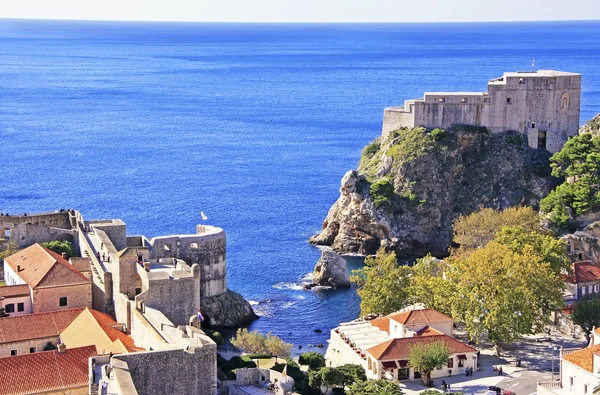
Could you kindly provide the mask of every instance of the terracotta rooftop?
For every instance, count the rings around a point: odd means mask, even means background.
[[[425,326],[425,327],[416,332],[417,336],[432,336],[443,335],[443,333],[438,331],[435,329],[428,326]]]
[[[376,360],[390,360],[409,359],[410,351],[416,344],[432,344],[436,342],[442,342],[447,345],[448,348],[451,354],[472,352],[476,352],[476,349],[446,335],[431,335],[427,336],[413,337],[408,338],[392,339],[373,347],[367,349],[367,352],[373,356]]]
[[[6,258],[5,261],[12,269],[19,276],[32,288],[44,286],[51,286],[68,285],[80,283],[89,283],[89,281],[72,265],[58,254],[36,243]]]
[[[387,316],[391,319],[404,325],[427,324],[433,323],[448,322],[453,322],[452,318],[447,316],[444,314],[432,309],[419,309],[415,310],[411,310],[398,313],[394,313]]]
[[[389,333],[390,324],[390,320],[386,315],[385,317],[381,317],[374,319],[368,322],[372,325],[387,333]]]
[[[85,308],[60,335],[62,341],[66,344],[67,348],[78,347],[92,345],[96,347],[98,354],[121,353],[144,350],[135,346],[133,339],[125,333],[118,329],[119,325],[110,315],[91,309]]]
[[[568,277],[568,282],[579,284],[577,283],[600,281],[600,267],[589,261],[582,261],[573,263],[573,274]]]
[[[80,308],[73,309],[33,314],[11,317],[0,318],[0,344],[5,343],[50,337],[58,337],[61,332],[85,309]]]
[[[2,372],[2,380],[0,380],[0,394],[33,394],[58,391],[83,387],[88,387],[88,358],[96,355],[96,348],[92,346],[78,348],[68,349],[64,353],[60,353],[56,350],[8,357],[0,358],[0,372]]]
[[[22,285],[2,286],[0,288],[0,296],[3,297],[8,298],[10,297],[30,295],[30,289],[28,285],[26,284],[20,284]]]
[[[600,353],[600,344],[588,347],[575,351],[563,356],[563,359],[576,365],[590,372],[593,372],[593,355],[596,353]]]

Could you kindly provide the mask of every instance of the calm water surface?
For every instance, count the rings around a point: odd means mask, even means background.
[[[379,135],[383,108],[421,95],[423,91],[485,90],[487,80],[501,75],[503,71],[528,70],[534,57],[538,68],[573,71],[583,73],[582,121],[591,118],[600,108],[600,22],[555,23],[343,25],[198,24],[0,21],[0,155],[2,166],[0,211],[12,213],[46,211],[69,206],[81,210],[87,219],[118,217],[127,222],[129,234],[159,235],[194,231],[201,209],[208,215],[210,223],[224,228],[228,235],[228,285],[251,300],[262,317],[251,326],[257,330],[273,332],[298,345],[325,342],[329,328],[357,316],[359,300],[353,290],[323,292],[305,291],[298,285],[316,263],[320,252],[305,241],[318,230],[329,208],[338,196],[339,182],[344,172],[357,166],[362,147]]]

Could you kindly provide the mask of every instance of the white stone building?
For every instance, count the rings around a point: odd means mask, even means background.
[[[448,128],[456,124],[483,126],[492,132],[517,131],[527,136],[529,145],[534,148],[542,148],[552,152],[560,150],[568,138],[578,134],[580,112],[581,74],[549,70],[521,72],[507,72],[501,77],[488,81],[488,92],[426,92],[423,98],[404,101],[404,106],[386,108],[384,112],[383,133],[384,138],[395,130],[420,126],[428,128]]]
[[[368,379],[386,379],[394,381],[419,379],[421,375],[417,369],[410,367],[408,361],[411,348],[418,344],[445,343],[452,355],[442,367],[431,372],[431,379],[464,373],[468,367],[477,370],[478,358],[476,349],[453,338],[453,319],[432,309],[411,309],[370,320],[359,320],[343,324],[332,330],[328,348],[325,356],[332,367],[350,363],[364,366]]]

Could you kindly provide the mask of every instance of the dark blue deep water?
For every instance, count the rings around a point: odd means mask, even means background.
[[[357,166],[362,147],[379,135],[384,106],[403,104],[404,99],[418,97],[423,91],[486,90],[486,81],[507,71],[530,69],[533,57],[537,68],[566,70],[583,73],[582,122],[600,111],[600,22],[472,24],[330,25],[192,24],[29,21],[0,21],[0,211],[14,213],[44,211],[70,207],[80,209],[87,219],[118,217],[126,221],[130,234],[156,235],[194,231],[201,209],[208,215],[210,223],[224,228],[228,235],[228,286],[258,304],[254,307],[264,316],[251,327],[263,331],[271,331],[297,344],[325,342],[329,328],[358,315],[358,298],[352,290],[319,293],[301,290],[297,284],[313,267],[320,253],[305,241],[319,230],[329,208],[338,196],[339,182],[344,172]]]

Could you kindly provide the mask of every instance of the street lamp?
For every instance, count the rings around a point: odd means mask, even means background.
[[[519,311],[515,313],[517,317],[516,321],[516,325],[517,331],[514,332],[519,333],[521,332],[517,332],[520,330],[519,323],[520,325],[520,319],[522,315],[523,314]],[[519,347],[516,347],[515,352],[515,365],[516,367],[520,367],[521,365],[519,360],[518,353]]]
[[[554,351],[558,351],[558,347],[554,346],[551,346],[552,352],[552,381],[554,381]]]

